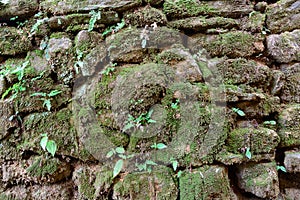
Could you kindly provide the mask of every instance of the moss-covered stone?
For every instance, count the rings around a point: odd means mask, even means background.
[[[97,44],[99,44],[100,41],[102,41],[102,35],[96,32],[89,32],[86,30],[82,30],[76,35],[75,42],[75,46],[76,50],[83,53],[83,56],[88,53],[94,48],[95,48]]]
[[[208,29],[217,27],[220,28],[226,29],[237,28],[239,24],[237,20],[229,18],[217,17],[205,18],[207,17],[192,17],[190,18],[182,19],[169,22],[168,25],[174,28],[182,30],[189,32],[193,31],[194,32],[206,32],[207,30]]]
[[[265,22],[266,14],[263,14],[259,12],[254,11],[250,13],[248,17],[243,18],[240,20],[241,22],[240,28],[243,30],[249,31],[252,33],[262,33],[266,34],[265,26]]]
[[[300,44],[300,30],[295,30],[291,32],[286,32],[279,34],[274,34],[267,37],[267,46],[268,52],[271,56],[275,60],[280,63],[287,63],[293,61],[300,61],[300,52],[299,48]]]
[[[252,6],[246,4],[246,2],[238,1],[235,2],[219,1],[217,3],[213,1],[204,1],[184,0],[174,1],[170,0],[166,0],[164,3],[164,8],[163,9],[167,16],[173,19],[176,18],[181,18],[194,16],[205,15],[214,16],[218,15],[226,17],[240,17],[241,15],[245,15],[251,12],[252,10]]]
[[[75,184],[78,188],[79,196],[78,198],[83,199],[96,199],[103,200],[108,199],[108,195],[110,187],[112,183],[112,171],[108,170],[106,167],[94,166],[87,167],[85,166],[78,166],[74,171],[72,178]]]
[[[277,81],[279,82],[278,84],[279,86],[283,85],[281,89],[281,93],[280,97],[283,102],[290,103],[300,103],[300,64],[298,63],[294,63],[296,64],[288,65],[282,65],[282,71],[284,76],[282,78],[284,77],[285,82],[284,82],[281,80]]]
[[[107,0],[99,2],[100,1],[94,0],[90,1],[86,0],[83,1],[69,0],[62,2],[58,0],[46,0],[40,3],[43,10],[50,13],[58,15],[61,14],[76,13],[84,11],[88,11],[92,10],[110,8],[115,10],[122,11],[135,7],[136,7],[142,3],[142,1],[140,0],[131,0],[127,1],[121,0]]]
[[[250,152],[253,154],[262,154],[273,153],[275,150],[280,141],[280,139],[276,132],[270,129],[264,128],[257,128],[259,129],[251,128],[238,128],[229,133],[228,137],[226,141],[226,147],[229,152],[238,153],[244,153],[246,148],[250,148]]]
[[[0,13],[0,22],[7,21],[8,21],[13,17],[18,17],[17,20],[22,20],[25,18],[27,18],[35,14],[37,11],[39,7],[39,4],[37,0],[33,0],[29,1],[25,0],[16,0],[12,1],[8,1],[8,4],[6,5],[0,5],[1,6]]]
[[[156,23],[157,23],[158,26],[165,25],[167,21],[166,16],[159,10],[155,8],[148,6],[138,10],[133,13],[131,12],[125,13],[124,18],[127,24],[140,27],[151,26],[151,24]]]
[[[266,25],[267,23],[267,28],[273,33],[280,33],[286,31],[291,31],[300,27],[300,14],[299,16],[300,9],[299,2],[296,0],[281,0],[274,4],[269,5],[267,8],[267,13],[266,11],[267,16]]]
[[[179,178],[179,182],[180,200],[188,200],[201,199],[205,200],[214,199],[231,199],[231,193],[230,184],[228,176],[227,171],[224,167],[216,166],[206,166],[192,170],[192,172],[184,171]]]
[[[239,187],[247,192],[249,192],[261,198],[272,199],[277,197],[279,193],[279,183],[277,175],[276,165],[274,161],[270,163],[252,164],[238,166],[238,170],[236,174],[238,179],[238,183]]]
[[[39,144],[41,138],[40,134],[46,133],[50,139],[55,141],[57,145],[57,154],[65,155],[69,155],[74,157],[78,157],[78,147],[77,138],[76,134],[75,129],[71,123],[71,118],[72,114],[70,110],[66,109],[63,109],[59,111],[54,113],[47,112],[39,114],[32,114],[24,118],[24,132],[22,135],[22,139],[18,147],[22,150],[31,150],[42,153],[42,149]]]
[[[128,174],[122,179],[124,180],[119,182],[114,185],[113,199],[117,199],[124,200],[129,198],[134,199],[143,199],[148,200],[152,199],[163,200],[176,200],[178,191],[177,187],[174,181],[169,169],[165,168],[161,168],[152,171],[151,173],[145,172],[138,172],[140,173],[135,172]]]
[[[217,35],[207,35],[199,34],[190,38],[189,37],[189,42],[188,47],[195,53],[204,48],[206,49],[211,57],[219,56],[227,56],[231,58],[241,57],[245,57],[250,56],[256,53],[262,52],[264,50],[262,42],[263,42],[263,38],[259,35],[253,35],[247,32],[241,31],[233,31]]]
[[[300,105],[298,104],[292,104],[287,106],[286,107],[281,113],[280,113],[278,122],[280,129],[279,127],[278,133],[281,139],[280,146],[283,147],[289,147],[296,146],[300,145],[300,114],[299,116],[300,109]]]
[[[13,56],[19,54],[25,53],[33,48],[32,45],[31,41],[28,37],[28,36],[27,32],[21,31],[14,27],[0,27],[0,47],[1,45],[0,55],[6,55]]]

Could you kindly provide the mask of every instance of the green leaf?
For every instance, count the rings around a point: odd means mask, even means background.
[[[132,123],[127,123],[123,129],[124,133],[126,130],[133,128],[131,127],[134,127],[134,124]]]
[[[237,108],[232,108],[232,110],[238,114],[240,116],[245,116],[245,113],[241,110]]]
[[[48,136],[47,135],[43,137],[40,142],[40,145],[44,151],[46,150],[46,146],[48,141]]]
[[[48,99],[44,99],[44,101],[43,106],[47,108],[48,111],[52,110],[51,109],[51,101]]]
[[[267,125],[276,125],[276,121],[272,120],[270,121],[266,121],[262,124]]]
[[[157,148],[157,144],[155,143],[149,147],[156,149]]]
[[[147,120],[148,123],[156,123],[156,121],[152,119]]]
[[[113,156],[114,154],[114,152],[113,151],[109,151],[106,155],[107,158],[109,158]]]
[[[37,92],[32,94],[31,93],[30,97],[38,96],[42,96],[45,97],[46,95],[46,93],[42,92]]]
[[[178,178],[182,175],[183,171],[179,170],[181,171],[178,171],[177,176]]]
[[[145,39],[143,39],[141,43],[143,49],[144,47],[145,49],[147,42],[147,40]]]
[[[124,148],[122,147],[117,147],[115,150],[116,152],[120,154],[124,154],[125,152]]]
[[[178,161],[172,161],[172,166],[174,171],[176,171],[176,170],[178,166]]]
[[[252,155],[250,151],[250,148],[246,148],[246,151],[245,156],[249,159],[251,159]]]
[[[47,95],[50,97],[56,96],[57,95],[61,93],[62,91],[57,90],[53,90]]]
[[[121,171],[123,166],[123,162],[125,162],[121,159],[117,161],[114,167],[113,174],[113,178],[115,178]]]
[[[163,149],[168,147],[166,145],[162,143],[159,143],[156,145],[157,149]]]
[[[118,154],[118,156],[124,160],[128,159],[127,158],[127,156],[123,154]]]
[[[56,141],[50,140],[47,142],[46,148],[49,153],[54,157],[55,153],[57,149],[57,146],[55,142]]]
[[[156,163],[151,160],[146,160],[145,164],[150,165],[157,165],[157,163]]]
[[[283,166],[276,166],[276,169],[279,170],[280,170],[286,173],[287,172],[285,167]]]

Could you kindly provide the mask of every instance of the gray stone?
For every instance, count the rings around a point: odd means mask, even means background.
[[[86,0],[80,1],[68,0],[64,1],[50,0],[43,0],[40,4],[43,10],[47,12],[50,12],[57,15],[62,14],[72,13],[76,13],[84,11],[88,11],[92,10],[109,8],[119,10],[117,11],[126,10],[135,7],[139,6],[142,2],[139,0],[104,0],[100,1],[96,0]]]
[[[167,15],[169,17],[173,19],[176,18],[182,18],[201,15],[216,16],[230,17],[239,18],[242,16],[249,14],[253,10],[253,6],[246,3],[248,2],[244,0],[230,1],[223,0],[215,1],[180,1],[166,0],[164,3],[164,11]]]
[[[280,139],[280,146],[283,147],[290,147],[300,145],[300,104],[290,104],[292,105],[287,105],[280,113],[278,122],[279,126],[278,135],[279,133]]]
[[[0,75],[0,96],[2,96],[2,95],[6,90],[7,89],[6,85],[6,81],[4,76],[2,75]]]
[[[291,151],[287,151],[286,153],[285,151],[284,165],[287,171],[287,172],[292,173],[299,173],[300,171],[300,152]]]
[[[158,62],[162,62],[169,65],[176,70],[176,77],[179,81],[180,79],[184,81],[187,80],[191,82],[198,82],[202,81],[202,74],[196,61],[193,57],[189,52],[189,51],[182,46],[183,47],[177,46],[179,47],[174,47],[161,52],[163,53],[158,55]]]
[[[238,186],[242,189],[255,195],[258,197],[266,199],[276,199],[276,198],[279,194],[279,183],[277,175],[276,164],[272,162],[272,163],[249,164],[244,164],[240,166],[238,166],[238,170],[236,174],[238,178]]]
[[[49,49],[49,53],[51,56],[55,56],[56,53],[64,53],[72,47],[72,40],[66,37],[61,37],[63,38],[51,38],[49,41],[49,45],[48,43]]]
[[[267,22],[267,27],[271,32],[272,33],[280,33],[286,31],[291,31],[300,27],[300,4],[298,0],[281,0],[274,4],[269,5],[267,8],[267,17],[266,24]]]
[[[50,68],[50,67],[46,58],[45,59],[45,55],[43,53],[42,55],[39,53],[43,52],[41,51],[38,53],[36,52],[40,50],[38,50],[36,51],[29,52],[29,56],[28,57],[30,62],[30,66],[34,68],[37,72],[41,72],[45,70],[49,70]]]
[[[25,0],[10,0],[8,4],[4,6],[1,6],[0,4],[0,22],[7,21],[8,21],[13,17],[19,17],[16,19],[17,21],[23,19],[28,18],[36,13],[39,7],[38,0],[29,0],[31,1]]]
[[[14,118],[11,116],[15,115],[12,102],[8,100],[0,100],[0,117],[1,115],[0,122],[0,138],[1,140],[6,137],[9,133],[9,129],[17,126],[19,124],[15,116]]]
[[[283,102],[296,103],[300,103],[300,63],[297,63],[293,64],[281,65],[281,70],[284,75],[283,78],[284,78],[284,82],[280,83],[284,85],[282,85],[280,97]]]
[[[282,63],[288,63],[292,61],[300,61],[300,30],[295,30],[291,32],[285,32],[280,34],[276,34],[270,35],[267,38],[267,50],[268,52],[277,62]]]
[[[300,194],[300,189],[298,188],[285,188],[284,191],[284,196],[286,200],[299,200]]]

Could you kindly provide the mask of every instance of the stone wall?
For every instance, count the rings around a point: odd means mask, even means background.
[[[1,115],[0,122],[0,199],[104,199],[126,200],[153,199],[177,200],[213,199],[299,199],[300,193],[300,2],[296,0],[283,0],[279,1],[223,0],[202,1],[196,0],[63,0],[24,0],[4,1],[0,2],[0,111]]]

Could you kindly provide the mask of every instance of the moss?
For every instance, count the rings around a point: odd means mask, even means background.
[[[38,177],[44,177],[49,174],[50,175],[54,174],[57,170],[60,163],[61,162],[57,159],[45,159],[45,161],[42,157],[38,157],[31,166],[29,166],[26,170],[32,175]]]
[[[157,54],[156,61],[159,65],[160,64],[171,64],[176,63],[180,61],[183,61],[184,60],[184,56],[181,55],[177,53],[170,51],[165,51],[160,54],[158,56]]]
[[[52,33],[50,36],[50,39],[56,38],[54,39],[60,39],[66,37],[68,38],[69,36],[64,32],[54,32],[56,33]]]
[[[166,15],[172,17],[172,18],[177,17],[187,17],[201,15],[211,14],[211,12],[215,11],[215,8],[214,8],[210,6],[205,2],[202,2],[200,3],[193,0],[179,0],[177,1],[167,0],[164,2],[163,9],[164,13],[166,13]]]

